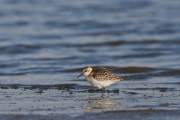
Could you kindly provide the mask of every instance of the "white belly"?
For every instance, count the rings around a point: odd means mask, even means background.
[[[90,79],[92,80],[88,80],[92,86],[97,87],[99,89],[101,89],[110,85],[117,82],[117,81],[112,80],[114,81],[109,80],[99,81],[98,81],[94,79]]]

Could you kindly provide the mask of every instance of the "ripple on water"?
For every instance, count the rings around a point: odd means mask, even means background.
[[[0,41],[1,39],[0,50],[0,113],[18,113],[27,114],[31,113],[40,114],[55,113],[68,114],[76,114],[96,111],[100,112],[113,110],[113,113],[118,110],[141,109],[180,109],[179,102],[180,97],[179,80],[180,75],[179,62],[180,56],[179,52],[180,36],[179,8],[180,2],[172,1],[153,0],[119,1],[115,0],[81,1],[62,1],[54,0],[51,2],[39,0],[31,0],[27,1],[19,0],[0,0]],[[102,98],[99,90],[93,90],[83,78],[79,79],[75,78],[81,71],[83,67],[90,64],[96,67],[104,66],[111,70],[116,74],[126,79],[108,88],[109,97]]]

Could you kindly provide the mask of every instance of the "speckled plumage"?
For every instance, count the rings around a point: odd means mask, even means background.
[[[113,75],[111,71],[105,68],[94,68],[89,66],[89,67],[84,68],[83,70],[83,74],[88,82],[90,82],[91,85],[98,88],[99,89],[105,88],[105,87],[115,83],[121,80],[122,80],[122,78],[118,76]]]
[[[113,75],[111,71],[105,68],[100,68],[98,69],[93,69],[93,70],[90,75],[90,76],[99,81],[105,81],[109,80],[116,81],[121,79],[123,79],[118,76]]]

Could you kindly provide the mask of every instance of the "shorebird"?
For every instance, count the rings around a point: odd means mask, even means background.
[[[92,86],[97,88],[100,89],[104,90],[106,88],[104,87],[110,86],[110,85],[118,82],[124,79],[121,78],[121,77],[113,75],[111,71],[103,67],[101,68],[94,68],[90,66],[86,67],[82,70],[82,73],[77,77],[79,78],[80,76],[84,76],[85,78]]]

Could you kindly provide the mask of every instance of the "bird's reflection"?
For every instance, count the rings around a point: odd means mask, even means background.
[[[100,97],[98,98],[89,98],[84,108],[85,113],[86,112],[88,112],[99,111],[97,110],[102,111],[116,110],[120,107],[120,103],[119,105],[115,100],[112,100],[112,99],[108,97],[104,98],[105,97]]]

